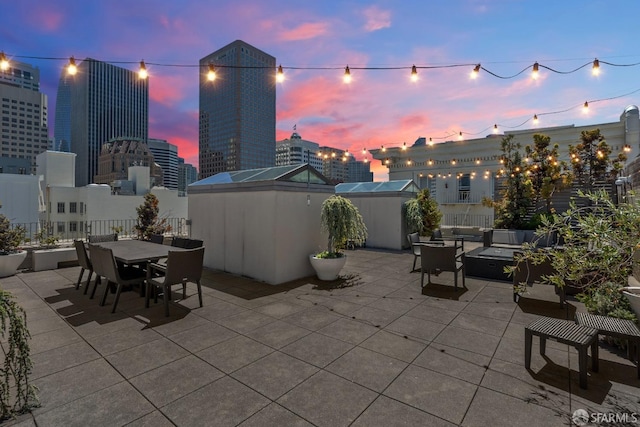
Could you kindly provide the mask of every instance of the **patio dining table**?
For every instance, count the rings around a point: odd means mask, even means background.
[[[117,240],[119,241],[104,242],[98,243],[100,246],[111,249],[116,260],[122,263],[130,265],[144,263],[149,261],[154,262],[168,257],[169,251],[185,251],[186,249],[160,244],[139,240]]]

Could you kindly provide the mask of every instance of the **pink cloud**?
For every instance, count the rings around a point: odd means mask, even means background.
[[[383,10],[374,5],[364,10],[363,13],[366,19],[364,27],[366,31],[376,31],[381,29],[391,27],[391,12],[387,10]]]
[[[35,26],[48,32],[53,32],[59,30],[64,19],[64,15],[58,10],[56,10],[43,4],[31,10],[28,16]]]
[[[183,77],[171,75],[160,75],[154,76],[150,68],[151,78],[149,86],[149,100],[170,106],[185,98],[185,87],[188,86],[187,80]]]
[[[306,40],[326,35],[330,29],[330,24],[325,22],[316,22],[314,23],[304,23],[290,30],[282,30],[279,35],[278,38],[283,41],[291,41]]]

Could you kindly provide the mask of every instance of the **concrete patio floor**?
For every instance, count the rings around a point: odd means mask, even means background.
[[[31,382],[38,387],[41,407],[4,425],[29,426],[333,426],[554,426],[571,425],[571,415],[577,408],[599,413],[640,414],[640,385],[634,365],[619,351],[601,342],[599,373],[589,372],[588,390],[579,389],[577,352],[567,346],[549,340],[546,359],[539,354],[538,339],[534,338],[531,372],[524,368],[524,326],[540,315],[573,319],[575,310],[584,311],[584,306],[572,299],[568,308],[561,308],[551,287],[537,285],[515,305],[510,284],[467,277],[465,289],[454,290],[452,273],[441,273],[422,291],[419,272],[409,273],[413,259],[411,253],[361,249],[349,252],[342,280],[329,284],[310,278],[281,286],[272,286],[206,269],[203,280],[204,307],[199,309],[195,285],[188,285],[188,299],[171,305],[171,317],[165,319],[161,302],[146,310],[137,292],[124,292],[115,314],[111,314],[112,294],[103,308],[74,287],[80,267],[24,273],[0,280],[1,287],[14,293],[27,312],[34,366]]]

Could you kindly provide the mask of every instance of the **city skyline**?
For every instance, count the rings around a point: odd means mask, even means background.
[[[169,1],[126,3],[118,0],[104,4],[88,4],[73,0],[58,1],[55,5],[28,0],[8,6],[0,33],[0,50],[11,58],[40,68],[42,92],[49,96],[49,112],[53,111],[59,76],[71,55],[78,60],[91,57],[136,71],[140,59],[149,64],[149,137],[164,139],[179,147],[179,154],[189,163],[198,164],[198,68],[169,66],[173,64],[198,65],[198,59],[239,38],[274,56],[284,69],[285,81],[276,87],[276,141],[290,136],[294,124],[305,137],[324,145],[351,151],[362,161],[362,149],[411,144],[420,136],[441,142],[463,132],[466,139],[485,137],[497,123],[502,130],[534,128],[531,118],[537,113],[540,127],[615,122],[626,105],[640,103],[636,78],[640,61],[633,38],[634,18],[640,11],[640,4],[629,1],[615,7],[604,1],[557,3],[456,0],[448,3],[328,2],[300,5],[293,1],[251,2],[217,2],[214,8],[192,0],[177,5]],[[387,179],[386,170],[376,160],[372,166],[377,181]],[[354,81],[348,85],[342,84],[342,73],[348,64]],[[540,63],[540,77],[534,81],[529,74],[533,63]],[[591,61],[600,60],[600,76],[591,76]],[[483,65],[477,80],[469,78],[474,63]],[[413,84],[409,79],[411,65],[417,66],[419,80]],[[579,107],[589,100],[589,112],[585,115]],[[50,134],[53,138],[54,117],[49,118]]]

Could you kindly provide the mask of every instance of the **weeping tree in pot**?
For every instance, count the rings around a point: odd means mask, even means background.
[[[321,231],[328,233],[328,239],[327,250],[310,256],[311,263],[315,270],[320,280],[333,280],[337,279],[340,271],[346,263],[346,256],[342,251],[349,242],[358,245],[365,243],[367,236],[367,229],[362,217],[357,208],[350,200],[335,194],[324,201],[321,208]]]
[[[0,288],[0,332],[2,356],[3,362],[0,366],[0,422],[27,411],[38,405],[34,386],[29,383],[29,378],[32,368],[29,343],[30,335],[27,326],[26,312],[15,300],[15,297],[9,292]],[[13,275],[26,256],[26,251],[20,250],[19,246],[25,239],[26,231],[24,227],[18,226],[12,226],[8,218],[0,213],[0,278]]]

